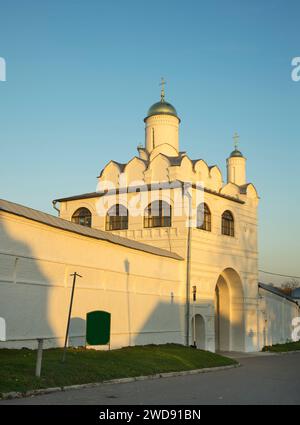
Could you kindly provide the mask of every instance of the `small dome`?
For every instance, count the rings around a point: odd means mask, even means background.
[[[242,153],[237,149],[235,149],[235,150],[231,152],[230,157],[243,157]]]
[[[147,118],[151,116],[156,115],[163,114],[170,115],[174,116],[178,118],[176,109],[169,103],[162,100],[161,101],[154,104],[150,107],[147,114]]]

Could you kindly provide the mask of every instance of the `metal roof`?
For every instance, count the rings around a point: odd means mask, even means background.
[[[133,249],[146,252],[151,254],[170,258],[178,260],[183,260],[183,258],[177,254],[169,251],[129,239],[104,231],[83,226],[60,218],[22,205],[0,199],[0,211],[2,211],[22,217],[62,230],[74,233],[99,240],[101,240]]]
[[[263,289],[288,300],[289,301],[296,303],[298,305],[297,301],[293,298],[292,297],[285,294],[278,288],[274,286],[266,284],[259,282],[258,286]]]
[[[95,192],[72,196],[53,200],[53,203],[70,201],[82,199],[95,198],[111,194],[115,194],[131,192],[131,193],[136,192],[156,190],[163,189],[172,189],[180,187],[184,184],[189,185],[191,182],[185,182],[180,180],[176,180],[172,182],[164,182],[158,183],[146,184],[142,186],[132,186],[113,189],[109,191],[103,192]],[[228,200],[241,204],[245,204],[245,201],[235,197],[218,192],[208,188],[204,187],[204,192],[209,193]],[[195,190],[200,188],[194,184],[190,184]]]
[[[300,288],[298,288],[300,287],[296,288],[293,290],[291,294],[292,298],[300,299]]]

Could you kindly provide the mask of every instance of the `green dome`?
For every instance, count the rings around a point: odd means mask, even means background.
[[[148,117],[155,115],[163,114],[170,115],[174,116],[178,118],[176,109],[169,103],[164,101],[161,101],[154,104],[150,107],[148,111],[147,116]]]
[[[242,153],[238,150],[236,148],[235,150],[231,152],[230,157],[243,157]]]

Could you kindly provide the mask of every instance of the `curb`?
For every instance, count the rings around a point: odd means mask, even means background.
[[[278,352],[272,351],[268,351],[268,353],[271,353],[275,355],[284,355],[293,354],[300,353],[300,350],[296,350],[292,351],[286,351]]]
[[[157,379],[181,376],[192,375],[203,373],[225,370],[240,367],[240,363],[231,365],[206,368],[185,371],[173,372],[166,372],[160,373],[153,375],[141,376],[126,378],[120,378],[99,382],[83,384],[72,385],[61,387],[57,387],[41,389],[32,390],[24,392],[9,392],[0,394],[0,400],[5,400],[29,397],[57,392],[64,391],[97,387],[104,385],[111,384],[118,384]]]

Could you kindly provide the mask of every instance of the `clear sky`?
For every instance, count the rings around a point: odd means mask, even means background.
[[[300,2],[291,0],[248,1],[234,0],[185,1],[77,0],[0,0],[0,54],[7,62],[7,82],[0,82],[0,197],[52,213],[51,200],[59,197],[95,191],[96,177],[110,158],[124,163],[136,154],[136,145],[144,142],[144,117],[149,106],[159,99],[159,80],[162,75],[167,80],[166,99],[174,104],[182,120],[180,138],[180,150],[186,150],[191,158],[203,158],[210,164],[218,164],[225,174],[225,160],[232,149],[232,134],[237,130],[240,135],[240,148],[247,158],[248,180],[254,183],[260,195],[259,228],[260,268],[280,273],[300,275],[299,185],[300,133],[299,128],[300,84],[291,80],[291,59],[300,55],[299,30]]]

